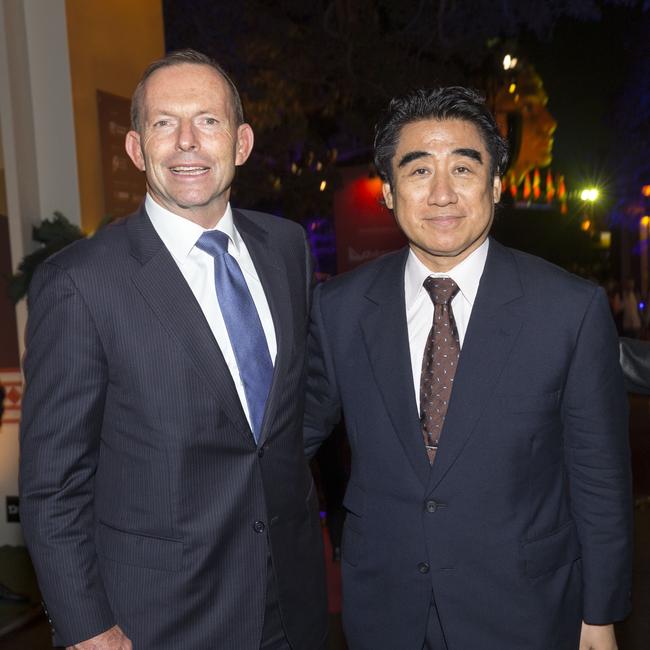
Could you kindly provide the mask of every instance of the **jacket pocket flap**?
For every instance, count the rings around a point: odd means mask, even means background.
[[[119,530],[99,522],[96,533],[96,546],[98,555],[119,563],[148,568],[169,571],[178,571],[182,568],[183,552],[183,545],[182,541],[143,535]]]
[[[530,577],[536,577],[552,571],[562,566],[573,562],[581,556],[581,550],[574,522],[570,521],[557,530],[546,536],[523,544],[522,550],[526,568],[526,575]]]

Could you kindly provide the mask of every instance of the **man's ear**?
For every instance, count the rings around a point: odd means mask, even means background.
[[[497,204],[500,200],[502,189],[502,183],[501,178],[496,174],[493,180],[493,194],[494,204]]]
[[[392,210],[393,208],[393,196],[391,186],[389,182],[385,181],[382,184],[382,191],[386,207]]]
[[[145,162],[141,146],[140,134],[137,132],[132,130],[127,133],[125,141],[125,148],[128,155],[138,170],[145,171]]]
[[[250,155],[254,144],[254,134],[252,128],[249,124],[245,123],[239,126],[237,130],[237,135],[235,165],[240,166],[244,164]]]

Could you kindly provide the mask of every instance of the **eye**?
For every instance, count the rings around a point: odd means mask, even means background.
[[[428,174],[428,169],[426,168],[416,168],[412,171],[412,175],[419,176],[420,176]]]
[[[204,123],[209,126],[214,126],[218,124],[219,123],[217,119],[212,117],[207,117],[205,118],[204,119]]]
[[[457,174],[463,175],[471,173],[471,169],[468,167],[464,165],[458,165],[455,170]]]
[[[170,122],[170,121],[166,119],[162,119],[157,121],[155,121],[153,126],[157,128],[168,126],[169,126]]]

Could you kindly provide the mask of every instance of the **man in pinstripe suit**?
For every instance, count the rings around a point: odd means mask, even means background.
[[[288,221],[230,207],[229,196],[236,166],[245,163],[253,146],[252,128],[244,122],[238,91],[220,67],[196,51],[181,51],[151,64],[137,88],[132,103],[133,130],[127,135],[127,153],[147,178],[147,197],[139,212],[58,254],[42,265],[31,284],[25,366],[26,388],[21,439],[21,507],[24,530],[57,642],[72,648],[113,648],[266,650],[323,648],[327,631],[320,528],[312,480],[302,452],[303,370],[311,271],[304,232]],[[205,232],[219,230],[248,288],[270,358],[269,389],[258,428],[237,351],[237,333],[228,328],[212,255],[197,245]],[[237,323],[248,334],[251,322]]]

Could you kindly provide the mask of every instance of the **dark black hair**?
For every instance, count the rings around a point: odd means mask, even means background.
[[[215,61],[206,55],[190,48],[175,51],[163,57],[152,62],[145,70],[133,93],[131,104],[131,128],[139,133],[142,126],[141,118],[143,99],[146,83],[153,73],[162,68],[185,64],[205,65],[215,69],[227,83],[230,89],[233,111],[237,127],[244,122],[243,108],[239,93],[233,81],[221,66]]]
[[[393,179],[392,164],[402,127],[410,123],[422,120],[464,120],[472,123],[478,128],[490,156],[490,168],[491,176],[504,174],[507,168],[508,156],[508,146],[506,140],[500,135],[495,119],[485,105],[484,97],[474,90],[459,86],[451,86],[428,89],[418,89],[406,95],[392,99],[376,125],[374,145],[374,161],[380,177],[392,187]]]

